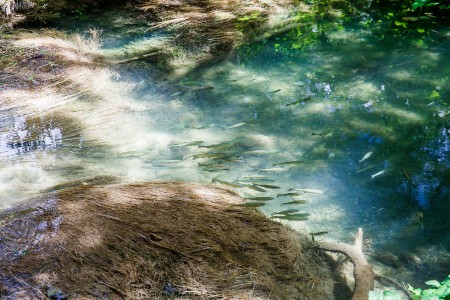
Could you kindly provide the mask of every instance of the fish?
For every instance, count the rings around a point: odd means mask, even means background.
[[[205,141],[193,141],[192,142],[188,142],[176,144],[169,145],[173,147],[192,146],[196,146],[200,145]]]
[[[371,165],[367,167],[357,171],[356,172],[355,174],[358,174],[364,172],[373,168],[377,166],[374,164],[375,165]]]
[[[270,154],[274,154],[280,152],[279,150],[249,150],[251,151],[246,151],[241,154],[251,155],[255,155]]]
[[[281,89],[277,89],[275,90],[267,92],[270,93],[276,93],[280,91],[281,91]]]
[[[315,236],[319,236],[324,235],[328,233],[328,231],[322,231],[318,232],[310,233],[310,235]]]
[[[260,179],[260,180],[256,182],[257,181],[236,180],[236,182],[240,183],[240,184],[256,186],[261,186],[267,183],[268,182],[275,182],[275,180],[269,179]]]
[[[243,176],[243,178],[250,179],[268,179],[268,177],[263,175],[246,175],[248,176]]]
[[[184,93],[183,91],[179,91],[181,92],[176,92],[170,95],[169,97],[173,97],[178,96]]]
[[[198,130],[206,129],[210,127],[211,126],[207,125],[205,126],[191,126],[190,128]]]
[[[218,164],[204,163],[198,163],[199,168],[200,167],[215,168],[221,168],[226,167],[226,166],[222,164]]]
[[[288,192],[290,193],[277,194],[277,197],[290,196],[299,196],[304,194],[305,193],[293,192]]]
[[[193,159],[204,158],[216,158],[223,157],[227,155],[226,153],[212,153],[206,152],[208,153],[200,153],[191,155],[187,155],[193,157]]]
[[[278,212],[273,212],[272,215],[283,215],[295,213],[299,211],[298,209],[287,209],[289,210],[285,210]]]
[[[289,191],[294,191],[306,193],[319,194],[323,194],[324,192],[320,190],[316,189],[299,188],[294,188],[296,189],[289,189]]]
[[[236,183],[225,181],[217,179],[217,177],[213,178],[211,182],[217,182],[231,187],[238,188],[242,188],[246,186],[244,185],[243,185]]]
[[[218,172],[227,170],[231,170],[228,168],[205,168],[207,169],[203,169],[203,171],[212,172]]]
[[[296,105],[297,104],[310,101],[313,98],[309,97],[305,97],[305,98],[300,99],[290,103],[287,103],[286,106]]]
[[[418,18],[414,17],[403,17],[402,19],[406,21],[415,21],[420,20]]]
[[[160,160],[158,161],[153,161],[151,162],[153,166],[164,166],[168,164],[174,164],[183,162],[183,160]]]
[[[264,169],[259,169],[259,171],[264,172],[270,172],[275,173],[286,172],[290,170],[289,168],[266,168]]]
[[[254,184],[252,185],[257,186],[270,189],[280,189],[280,187],[278,186],[273,185],[261,184]]]
[[[242,123],[238,123],[225,128],[225,130],[233,129],[245,126],[246,125],[248,124],[245,122],[240,122]]]
[[[424,222],[424,216],[423,212],[419,211],[418,213],[417,211],[416,218],[416,219],[418,223],[421,227],[423,229],[424,229],[424,225],[423,220]]]
[[[310,215],[309,213],[297,213],[299,214],[294,213],[294,214],[281,215],[277,215],[270,217],[273,218],[282,219],[290,221],[306,221]]]
[[[244,199],[250,200],[263,201],[267,201],[275,199],[272,197],[266,197],[262,196],[260,197],[248,197]]]
[[[408,170],[407,170],[403,168],[402,169],[403,173],[408,180],[412,183],[414,183],[414,181],[411,176]]]
[[[295,200],[288,202],[280,204],[282,205],[288,205],[301,204],[305,204],[309,202],[306,200]]]
[[[309,163],[309,162],[301,160],[297,160],[295,161],[289,161],[277,163],[273,164],[273,166],[288,165],[296,165],[304,163]]]
[[[261,202],[250,202],[246,203],[240,204],[237,206],[245,207],[249,207],[253,208],[260,207],[265,205],[265,203]]]
[[[359,163],[360,163],[364,161],[370,157],[373,153],[374,152],[367,152],[363,157],[360,161],[359,159]]]
[[[194,92],[196,91],[211,90],[215,88],[213,86],[209,86],[209,85],[207,86],[196,86],[191,89],[191,91],[195,91]]]
[[[210,128],[213,127],[218,127],[223,129],[225,128],[217,124],[208,124],[210,125],[198,126],[190,126],[190,128],[199,130],[204,129]]]
[[[333,133],[333,130],[327,129],[329,130],[325,130],[319,133],[313,132],[311,132],[311,135],[317,135],[322,137],[324,136],[328,136],[328,135]]]
[[[199,148],[206,148],[208,149],[213,148],[217,149],[222,148],[229,148],[233,146],[235,144],[227,142],[225,143],[216,144],[208,145],[200,145]]]
[[[246,187],[253,190],[261,192],[266,192],[266,190],[260,187],[253,185],[243,185]]]
[[[371,174],[371,179],[375,178],[376,177],[385,173],[385,170],[381,170],[383,171],[380,171],[372,175]]]

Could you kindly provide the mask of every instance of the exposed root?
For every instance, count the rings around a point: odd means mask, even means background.
[[[372,268],[365,258],[362,249],[362,245],[363,233],[360,227],[356,236],[354,245],[351,245],[343,243],[326,241],[324,242],[320,242],[319,247],[321,250],[345,254],[350,258],[354,266],[355,287],[353,293],[352,300],[366,300],[370,291],[374,289],[374,280],[375,276]]]

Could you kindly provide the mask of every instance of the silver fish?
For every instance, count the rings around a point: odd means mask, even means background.
[[[225,130],[233,129],[245,126],[247,123],[245,122],[240,122],[242,123],[238,123],[231,126],[225,128]]]
[[[191,146],[197,146],[203,143],[205,141],[191,141],[193,142],[188,142],[176,144],[173,144],[170,146],[174,147]]]
[[[250,200],[263,201],[267,201],[275,199],[272,197],[266,197],[262,196],[264,197],[248,197],[244,199]]]
[[[253,208],[260,207],[265,205],[265,203],[261,202],[250,202],[246,203],[240,204],[238,206],[244,207],[248,207]]]
[[[247,176],[243,176],[243,178],[248,179],[267,179],[267,176],[261,175],[249,175]]]
[[[280,187],[278,186],[265,184],[255,183],[252,185],[256,186],[270,189],[280,189]]]
[[[305,163],[311,163],[306,161],[300,160],[296,160],[298,161],[289,161],[277,163],[273,164],[273,166],[281,166],[285,165],[283,166],[290,165],[297,165]]]
[[[252,155],[257,155],[270,154],[274,154],[279,152],[279,150],[249,150],[251,151],[246,151],[241,154]]]
[[[380,171],[372,175],[371,174],[371,179],[375,178],[376,177],[385,173],[385,170],[381,170],[383,171]]]
[[[289,210],[285,210],[278,212],[273,212],[272,215],[285,215],[295,213],[300,211],[297,209],[287,209]]]
[[[211,182],[217,182],[231,187],[238,188],[242,188],[246,186],[240,184],[226,181],[220,180],[216,178],[213,178]]]
[[[296,191],[306,193],[319,194],[323,194],[324,192],[320,190],[316,189],[300,188],[296,188],[294,189],[289,189],[289,191]]]
[[[365,154],[361,160],[359,160],[359,164],[360,163],[369,158],[373,153],[374,152],[369,152]]]
[[[259,171],[264,172],[271,172],[275,173],[286,172],[290,170],[289,168],[266,168],[264,169],[259,169]]]

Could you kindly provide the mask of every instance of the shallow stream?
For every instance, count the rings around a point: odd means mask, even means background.
[[[222,183],[247,198],[262,197],[247,201],[262,203],[258,209],[270,216],[275,212],[291,209],[310,214],[305,221],[280,220],[299,230],[313,232],[329,232],[322,236],[348,242],[360,226],[365,232],[367,253],[374,252],[373,263],[387,275],[416,285],[430,278],[443,279],[450,269],[450,147],[449,99],[450,39],[448,29],[430,31],[426,34],[392,35],[356,24],[323,27],[318,23],[272,39],[240,48],[232,59],[195,71],[171,88],[155,79],[151,70],[118,69],[114,72],[97,74],[92,84],[101,93],[101,97],[86,94],[31,116],[12,110],[0,110],[0,208],[7,208],[14,203],[47,190],[55,190],[54,186],[95,177],[128,182],[155,180],[175,180]],[[154,38],[147,34],[130,36],[128,40],[116,41],[117,36],[104,30],[105,50],[115,50],[128,44]]]

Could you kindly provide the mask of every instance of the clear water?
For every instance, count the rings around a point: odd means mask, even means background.
[[[396,267],[372,261],[397,280],[418,284],[425,279],[445,277],[450,269],[450,190],[449,147],[450,139],[449,108],[450,38],[446,29],[429,31],[427,35],[391,36],[361,27],[347,26],[320,32],[312,25],[308,34],[315,43],[301,44],[290,34],[239,49],[239,60],[227,61],[199,70],[180,81],[176,87],[170,87],[145,73],[126,70],[88,72],[90,92],[50,108],[30,111],[12,108],[0,110],[0,208],[6,208],[19,201],[60,184],[96,176],[118,176],[123,183],[147,180],[180,180],[202,182],[218,180],[246,185],[254,183],[279,186],[279,190],[262,187],[265,192],[246,187],[230,187],[245,197],[274,197],[259,209],[267,214],[293,208],[311,214],[307,221],[282,221],[299,230],[312,232],[329,231],[326,237],[350,242],[350,235],[362,226],[367,240],[367,250],[391,252],[400,259]],[[313,189],[296,196],[278,196],[296,188]],[[107,42],[109,49],[126,45],[130,40],[123,40],[116,43]],[[307,200],[306,204],[284,204],[295,200]],[[292,165],[276,165],[287,161],[303,161]],[[263,171],[272,168],[284,168],[283,172]],[[131,40],[152,38],[148,36],[134,36]],[[247,179],[255,175],[270,179]],[[209,158],[197,157],[204,154],[213,156]]]

